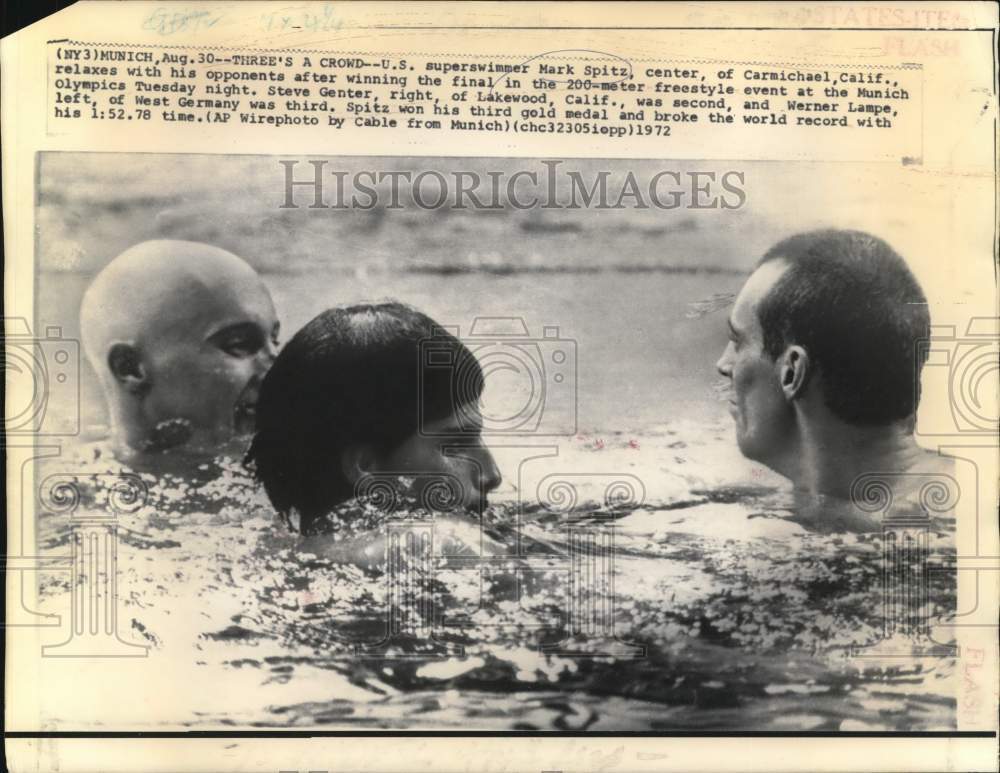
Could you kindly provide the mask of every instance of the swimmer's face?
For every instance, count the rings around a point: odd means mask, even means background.
[[[147,422],[155,427],[176,425],[185,436],[184,448],[194,451],[215,451],[229,441],[245,437],[253,431],[256,403],[260,381],[272,364],[277,352],[279,325],[270,295],[256,274],[249,271],[229,278],[224,287],[189,286],[184,288],[183,296],[169,299],[142,337],[140,347],[147,372],[148,392],[142,400]]]
[[[732,382],[729,407],[735,422],[737,439],[740,450],[746,457],[767,464],[787,447],[792,413],[781,387],[779,364],[764,351],[763,330],[759,320],[758,306],[787,267],[780,261],[769,261],[755,271],[747,281],[737,298],[728,321],[729,341],[717,365],[718,371]]]
[[[414,477],[417,498],[434,485],[442,485],[458,491],[463,508],[479,513],[486,507],[488,494],[500,485],[502,479],[493,456],[481,437],[481,421],[477,426],[475,420],[479,413],[477,407],[464,406],[449,417],[424,424],[424,432],[415,433],[392,451],[377,460],[377,471],[383,473],[398,473]]]

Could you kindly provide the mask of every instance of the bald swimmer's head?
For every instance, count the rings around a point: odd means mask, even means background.
[[[101,271],[85,293],[81,308],[81,332],[86,355],[99,377],[108,402],[115,444],[119,453],[156,452],[178,447],[196,453],[215,453],[231,440],[251,434],[258,386],[276,354],[278,323],[271,297],[255,270],[234,254],[206,244],[173,240],[157,240],[137,244],[119,255]]]

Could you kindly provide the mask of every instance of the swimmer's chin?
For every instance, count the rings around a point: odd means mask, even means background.
[[[190,445],[194,434],[193,426],[189,420],[181,418],[174,418],[158,422],[150,431],[148,436],[134,449],[140,453],[153,454],[162,453]]]
[[[232,427],[223,427],[215,432],[198,431],[189,419],[177,417],[158,422],[140,438],[134,438],[129,442],[117,442],[116,455],[123,459],[139,460],[144,459],[152,460],[168,456],[172,457],[196,459],[212,458],[220,455],[233,454],[242,455],[252,432],[248,434],[236,433]]]

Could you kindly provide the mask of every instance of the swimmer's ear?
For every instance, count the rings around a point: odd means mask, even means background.
[[[138,349],[130,344],[116,343],[110,347],[107,360],[110,370],[115,379],[130,392],[139,393],[146,391],[149,385],[147,372],[144,366]]]
[[[376,467],[376,457],[374,451],[370,446],[361,444],[350,447],[342,452],[340,461],[342,472],[345,478],[352,486],[356,486],[365,476],[375,471]]]
[[[790,402],[801,396],[809,379],[811,370],[809,357],[807,352],[802,346],[791,346],[786,349],[781,358],[779,374],[781,388],[785,396],[786,400]]]

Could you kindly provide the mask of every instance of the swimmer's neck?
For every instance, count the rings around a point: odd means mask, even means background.
[[[153,459],[167,451],[181,450],[189,443],[192,434],[189,427],[185,428],[183,421],[169,422],[157,421],[152,417],[147,415],[142,398],[121,390],[107,395],[111,424],[111,440],[116,455],[119,459],[138,462],[148,458]]]
[[[835,419],[819,422],[803,422],[799,424],[796,440],[775,469],[790,480],[799,493],[850,500],[852,487],[858,477],[867,473],[899,473],[909,471],[928,460],[928,452],[917,444],[913,434],[913,420],[909,419],[883,426],[856,426]]]
[[[181,465],[206,463],[221,455],[241,458],[249,439],[244,437],[223,437],[224,433],[217,433],[219,437],[195,427],[185,418],[164,418],[150,414],[151,410],[140,397],[121,391],[107,395],[111,422],[111,442],[116,458],[136,468],[147,466],[156,469],[172,465],[171,458]]]
[[[158,475],[175,475],[194,480],[212,476],[217,471],[216,464],[221,457],[241,460],[245,450],[242,445],[235,442],[222,447],[205,450],[186,442],[173,443],[157,441],[157,437],[134,425],[127,427],[117,423],[111,437],[111,448],[116,460],[137,472]]]
[[[136,473],[154,475],[158,477],[166,476],[178,476],[192,481],[211,478],[217,473],[216,461],[217,457],[204,454],[189,454],[180,449],[172,449],[168,451],[142,451],[114,442],[112,449],[115,460]]]

